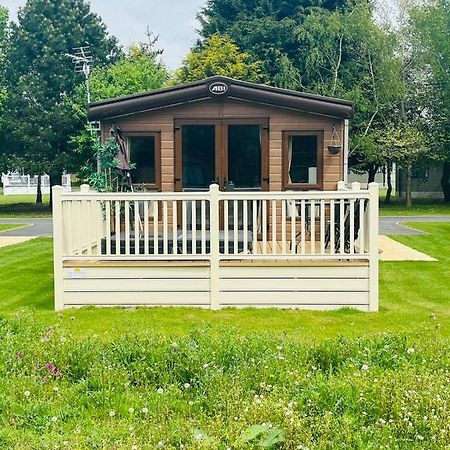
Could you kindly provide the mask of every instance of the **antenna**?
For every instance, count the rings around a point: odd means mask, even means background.
[[[74,71],[77,73],[83,73],[85,77],[85,81],[87,94],[87,101],[88,105],[91,101],[90,82],[90,75],[92,70],[93,64],[93,57],[91,49],[89,45],[77,47],[73,47],[73,54],[65,53],[65,56],[71,58],[74,65]],[[101,129],[99,123],[94,122],[88,122],[88,127],[91,135],[92,135]],[[100,172],[100,159],[97,153],[97,171]]]
[[[66,53],[65,56],[70,57],[74,65],[74,69],[76,73],[83,73],[85,76],[87,92],[87,100],[89,104],[91,100],[89,77],[93,66],[93,57],[90,46],[73,47],[73,54]]]

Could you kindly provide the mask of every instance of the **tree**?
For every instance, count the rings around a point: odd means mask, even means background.
[[[424,84],[427,88],[423,100],[426,110],[425,121],[431,144],[439,160],[443,161],[443,172],[441,183],[446,203],[450,201],[450,69],[450,38],[449,34],[450,26],[450,3],[446,0],[431,0],[423,5],[412,8],[411,13],[412,26],[415,39],[414,43],[418,60],[424,74]]]
[[[407,124],[402,124],[401,126],[395,127],[388,127],[379,133],[377,145],[384,157],[393,160],[397,163],[397,167],[403,170],[406,176],[406,207],[412,207],[411,182],[413,170],[425,163],[433,156],[426,144],[425,136],[417,128]]]
[[[83,75],[74,72],[71,61],[65,54],[73,52],[73,48],[82,45],[91,45],[96,64],[106,64],[114,60],[119,54],[116,39],[108,35],[106,27],[98,16],[91,12],[89,4],[83,0],[28,0],[25,6],[19,10],[17,24],[12,24],[7,50],[8,62],[5,73],[8,96],[4,112],[5,117],[1,140],[4,144],[2,150],[3,158],[13,162],[19,162],[26,169],[39,175],[47,171],[53,183],[64,168],[77,169],[80,162],[73,153],[68,151],[68,139],[80,125],[79,119],[72,115],[65,99],[73,93],[76,86],[81,82]]]
[[[260,64],[257,60],[252,62],[248,53],[240,51],[238,46],[226,35],[222,35],[218,33],[214,33],[200,45],[192,50],[184,60],[182,66],[176,73],[176,82],[188,82],[205,78],[215,75],[221,75],[248,81],[259,81],[261,77],[260,74]]]
[[[91,95],[92,102],[120,96],[128,95],[160,88],[169,81],[170,73],[160,60],[161,50],[155,48],[158,37],[152,37],[151,33],[147,32],[149,42],[132,45],[122,57],[114,63],[106,66],[94,68],[90,79]],[[74,151],[84,163],[82,173],[87,179],[93,180],[96,164],[95,157],[97,150],[102,150],[97,144],[96,139],[92,140],[91,132],[87,126],[70,140]],[[73,111],[79,120],[86,123],[87,119],[86,94],[86,85],[82,83],[76,87],[74,97],[69,100]]]
[[[276,86],[349,99],[355,102],[355,116],[351,123],[351,139],[350,152],[360,171],[368,171],[370,182],[383,161],[376,155],[377,151],[373,144],[375,136],[370,136],[391,122],[396,113],[395,109],[403,90],[399,69],[399,61],[395,54],[397,43],[395,33],[387,27],[379,25],[374,18],[374,3],[363,0],[301,0],[267,0],[263,2],[254,0],[209,0],[200,14],[201,36],[205,39],[217,32],[227,33],[240,49],[250,55],[250,61],[261,61],[261,80]]]

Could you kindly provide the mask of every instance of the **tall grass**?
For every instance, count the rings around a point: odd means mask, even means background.
[[[0,320],[0,449],[86,449],[236,449],[271,448],[296,449],[378,449],[382,448],[441,449],[450,448],[450,376],[449,369],[450,349],[433,327],[424,328],[416,334],[381,334],[360,339],[336,338],[315,344],[266,333],[240,335],[235,328],[225,327],[219,332],[201,326],[183,337],[171,338],[130,330],[129,334],[110,342],[93,335],[85,338],[72,337],[61,319],[55,319],[53,326],[44,328],[32,313],[22,312],[13,318]]]

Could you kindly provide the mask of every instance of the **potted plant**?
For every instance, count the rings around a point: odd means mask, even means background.
[[[331,141],[329,146],[328,144],[328,149],[329,153],[334,155],[337,154],[341,151],[342,147],[340,139],[335,126],[333,123],[333,127]]]

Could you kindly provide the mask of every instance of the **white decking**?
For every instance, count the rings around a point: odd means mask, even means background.
[[[356,182],[349,191],[341,183],[339,191],[319,192],[219,192],[216,185],[212,185],[209,191],[197,193],[114,193],[100,194],[83,187],[81,193],[66,193],[56,186],[54,194],[55,309],[88,305],[109,306],[153,305],[195,306],[216,309],[223,307],[280,307],[318,309],[333,309],[347,306],[366,311],[376,311],[378,307],[378,187],[372,184],[368,190],[361,190]]]

